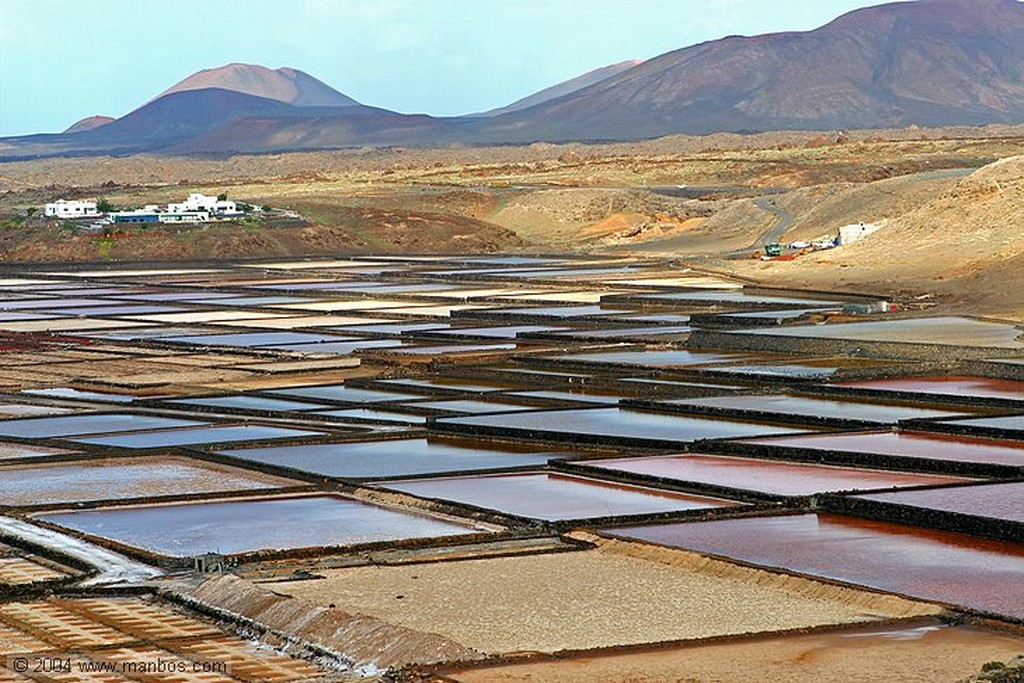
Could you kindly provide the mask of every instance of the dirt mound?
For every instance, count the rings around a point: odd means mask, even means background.
[[[318,213],[322,218],[318,223],[343,229],[373,249],[407,253],[485,253],[524,247],[524,241],[511,230],[483,221],[450,214],[356,208],[352,207],[331,207]]]
[[[208,607],[239,616],[335,652],[353,663],[353,668],[365,671],[399,668],[410,664],[483,658],[480,653],[444,637],[394,625],[372,617],[348,613],[276,593],[230,575],[226,575],[208,580],[186,593],[186,597]]]
[[[611,237],[631,237],[641,225],[645,229],[659,226],[670,230],[697,216],[691,207],[685,202],[639,189],[614,188],[560,188],[531,191],[511,198],[497,211],[488,217],[489,221],[513,230],[526,240],[536,244],[579,247],[593,245]]]
[[[603,237],[617,232],[633,230],[642,225],[646,222],[647,217],[639,213],[613,213],[602,220],[581,229],[580,235],[590,237]]]

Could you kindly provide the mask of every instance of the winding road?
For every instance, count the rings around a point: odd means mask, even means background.
[[[754,198],[754,204],[760,209],[772,213],[777,219],[775,224],[752,244],[746,248],[722,254],[723,258],[748,258],[752,252],[760,248],[765,244],[780,241],[782,236],[795,224],[795,216],[789,211],[777,206],[774,198],[769,196]]]

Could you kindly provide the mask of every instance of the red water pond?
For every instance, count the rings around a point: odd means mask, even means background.
[[[952,483],[966,480],[950,477],[876,470],[793,463],[721,456],[699,455],[670,455],[593,461],[586,463],[588,467],[736,488],[787,496],[800,496],[832,491],[864,490]]]
[[[1024,523],[1024,483],[1017,482],[903,492],[872,494],[857,497],[882,502]]]
[[[929,530],[891,523],[827,514],[805,514],[790,516],[750,518],[618,528],[611,531],[614,535],[672,546],[774,568],[852,583],[920,598],[1024,619],[1024,543],[990,541],[955,533]]]
[[[757,445],[863,453],[871,453],[924,459],[1019,466],[1024,466],[1024,442],[915,432],[859,432],[844,434],[813,434],[776,438],[747,439],[742,442]]]

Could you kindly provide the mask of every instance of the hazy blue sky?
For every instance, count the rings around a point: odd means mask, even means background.
[[[193,72],[233,62],[257,63],[274,68],[288,65],[307,72],[361,102],[403,112],[453,115],[494,108],[597,67],[633,58],[649,58],[668,51],[728,35],[812,29],[852,9],[878,3],[865,0],[391,0],[0,0],[0,136],[60,131],[78,119],[95,113],[120,117]]]

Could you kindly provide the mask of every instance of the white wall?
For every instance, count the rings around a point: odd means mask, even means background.
[[[212,213],[237,213],[238,211],[236,202],[228,200],[218,200],[217,197],[204,195],[200,193],[190,193],[184,202],[168,204],[167,209],[169,213],[180,213],[187,212],[204,211]]]
[[[44,208],[44,214],[50,217],[69,218],[98,216],[97,202],[93,201],[65,200],[59,200],[56,202],[46,204]]]

